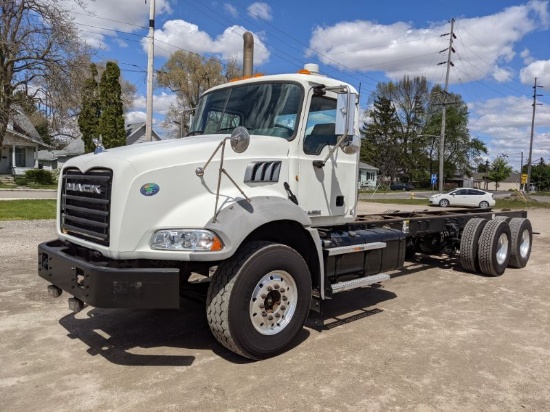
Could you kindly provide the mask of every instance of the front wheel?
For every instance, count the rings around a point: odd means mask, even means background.
[[[439,206],[442,207],[448,207],[450,203],[447,199],[442,199],[441,201],[440,199]]]
[[[480,208],[489,208],[489,203],[486,201],[481,201],[479,205]]]
[[[217,340],[230,350],[242,356],[252,359],[264,359],[281,353],[289,347],[302,329],[308,314],[311,300],[311,278],[307,264],[295,250],[285,245],[267,242],[251,242],[246,244],[231,258],[219,265],[209,288],[207,300],[207,315],[210,328]]]

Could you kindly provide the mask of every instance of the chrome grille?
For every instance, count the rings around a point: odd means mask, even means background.
[[[102,245],[109,245],[110,212],[112,177],[112,171],[107,169],[93,169],[84,173],[76,169],[66,169],[62,177],[62,192],[60,206],[62,232]]]

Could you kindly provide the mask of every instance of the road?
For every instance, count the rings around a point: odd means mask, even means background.
[[[56,199],[57,191],[53,189],[44,189],[40,190],[36,189],[0,189],[0,200],[7,200],[30,199]]]
[[[445,260],[419,256],[402,271],[391,273],[392,279],[379,288],[365,288],[341,293],[324,305],[324,326],[308,322],[293,349],[277,357],[259,362],[246,361],[225,349],[211,336],[202,303],[188,302],[183,310],[108,310],[89,307],[75,316],[68,311],[66,294],[57,299],[47,297],[46,282],[36,275],[36,245],[55,236],[55,221],[49,220],[30,222],[0,222],[0,411],[22,411],[316,411],[377,411],[400,410],[425,411],[550,411],[550,292],[548,252],[550,248],[550,221],[547,210],[529,210],[536,234],[530,262],[525,269],[508,269],[502,277],[491,278],[463,272],[456,258]],[[413,210],[416,206],[359,203],[361,213],[377,213],[387,209]]]

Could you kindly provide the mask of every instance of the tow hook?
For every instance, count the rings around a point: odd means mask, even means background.
[[[48,295],[51,297],[55,298],[59,297],[62,293],[62,289],[54,285],[48,285],[47,289],[48,291]]]
[[[75,314],[81,311],[84,307],[84,302],[77,298],[73,297],[71,298],[69,298],[68,301],[69,309]]]

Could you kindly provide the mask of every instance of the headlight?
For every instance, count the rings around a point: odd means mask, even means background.
[[[156,231],[150,240],[151,248],[156,250],[187,251],[218,251],[223,249],[223,243],[219,237],[212,232],[205,230],[183,229],[169,229]]]

